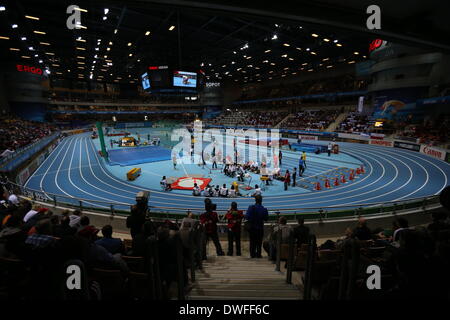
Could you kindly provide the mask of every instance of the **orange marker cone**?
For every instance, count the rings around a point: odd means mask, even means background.
[[[326,179],[325,182],[325,187],[327,188],[331,188],[330,183],[328,179]]]
[[[335,177],[334,186],[339,186],[339,180],[340,179],[336,178]]]
[[[320,182],[318,182],[315,184],[315,188],[314,189],[318,191],[322,189],[321,188]]]
[[[342,175],[341,179],[341,183],[346,183],[345,175]]]

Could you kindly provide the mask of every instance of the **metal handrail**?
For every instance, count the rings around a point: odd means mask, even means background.
[[[315,212],[325,209],[346,209],[353,208],[357,209],[365,207],[366,208],[371,208],[380,206],[383,207],[390,204],[394,206],[397,206],[399,202],[404,203],[411,203],[420,201],[422,205],[420,207],[424,208],[423,204],[428,203],[428,200],[438,199],[439,195],[432,195],[434,196],[412,198],[399,201],[398,200],[381,202],[363,203],[340,205],[335,205],[316,207],[287,208],[271,209],[270,212],[295,213],[304,210]],[[43,190],[38,190],[18,185],[10,181],[9,184],[27,192],[38,193],[46,195],[51,200],[55,201],[56,197],[68,199],[72,202],[76,201],[77,202],[94,203],[101,207],[104,207],[110,209],[112,205],[118,205],[128,207],[132,204],[116,201],[109,202],[89,199],[71,197],[47,192]],[[163,212],[187,210],[194,212],[204,212],[204,207],[189,207],[187,206],[183,208],[173,207],[154,206],[148,205],[152,212]],[[219,209],[215,212],[222,213],[220,212],[226,213],[228,209]]]
[[[309,238],[308,243],[307,259],[306,264],[305,273],[304,280],[305,278],[304,285],[304,298],[305,300],[309,300],[311,299],[312,287],[312,275],[315,258],[316,252],[316,236],[312,234]]]

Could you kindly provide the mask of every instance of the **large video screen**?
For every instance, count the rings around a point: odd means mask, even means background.
[[[173,82],[173,86],[178,87],[194,87],[194,89],[197,85],[197,74],[192,72],[178,71],[174,71]]]
[[[145,73],[141,76],[142,80],[142,86],[144,90],[149,89],[150,87],[150,81],[147,73]]]

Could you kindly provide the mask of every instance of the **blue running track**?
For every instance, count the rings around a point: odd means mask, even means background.
[[[270,210],[284,209],[311,210],[306,208],[314,208],[341,205],[353,206],[363,204],[411,199],[439,194],[441,190],[450,183],[450,164],[413,151],[360,144],[340,143],[340,150],[357,158],[364,164],[367,171],[354,182],[332,189],[303,193],[272,196],[268,195],[264,196],[264,203]],[[66,137],[28,180],[24,187],[49,193],[73,198],[74,203],[78,203],[75,198],[86,199],[90,206],[109,208],[108,202],[122,209],[135,202],[135,196],[138,191],[146,190],[146,186],[136,186],[116,177],[108,171],[89,136],[85,134]],[[204,198],[183,194],[158,190],[151,190],[150,205],[156,207],[170,207],[169,211],[177,211],[182,213],[187,209],[199,212],[203,206]],[[240,208],[244,208],[253,203],[253,198],[243,197],[234,199],[214,198],[213,200],[221,210],[227,209],[232,201],[237,201]],[[288,166],[295,165],[296,159],[289,160],[285,157],[289,162]]]

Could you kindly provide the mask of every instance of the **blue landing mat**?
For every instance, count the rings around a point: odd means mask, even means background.
[[[318,148],[320,151],[321,152],[327,152],[327,146],[323,145],[319,145],[302,143],[298,144],[299,143],[293,143],[291,146],[292,149],[296,151],[303,151],[312,153],[316,151]]]
[[[124,147],[120,149],[114,149],[108,151],[110,165],[119,165],[123,166],[134,165],[144,163],[163,161],[171,159],[171,150],[162,147],[156,146],[141,146],[139,147]]]

